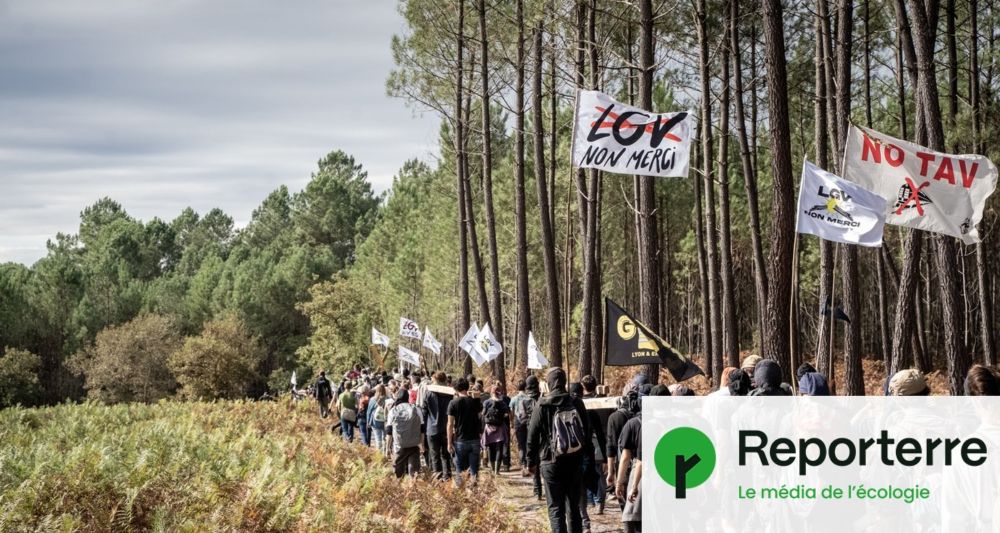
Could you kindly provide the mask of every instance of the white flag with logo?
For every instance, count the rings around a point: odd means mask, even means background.
[[[980,238],[976,227],[982,218],[987,198],[994,192],[997,182],[997,169],[989,159],[980,155],[957,155],[945,154],[862,127],[851,126],[844,151],[844,179],[856,183],[888,200],[886,223],[914,228],[954,236],[969,244],[979,242]]]
[[[688,177],[691,146],[697,127],[695,115],[690,111],[670,113],[654,113],[623,104],[600,92],[582,90],[577,92],[572,148],[572,162],[575,167],[594,168],[615,173],[670,177]]]
[[[400,317],[400,336],[409,338],[418,339],[422,337],[417,323],[409,319]]]
[[[528,360],[527,369],[542,369],[549,365],[547,358],[542,354],[537,345],[532,332],[529,333],[527,348],[528,354]]]
[[[474,349],[475,339],[479,332],[478,325],[474,322],[459,342],[459,348],[471,355]]]
[[[481,357],[475,348],[476,339],[480,331],[477,324],[473,323],[468,330],[459,343],[459,347],[469,355],[478,366],[480,366],[486,362],[485,358]]]
[[[812,234],[830,241],[876,247],[881,246],[885,219],[886,200],[856,184],[847,181],[804,160],[799,194],[797,226],[798,233]]]
[[[425,327],[422,344],[422,346],[428,349],[436,355],[440,355],[442,347],[442,344],[436,340],[429,330],[429,328]]]
[[[398,349],[398,356],[400,361],[408,363],[416,366],[420,366],[420,359],[419,354],[415,352],[404,347],[400,346]]]
[[[475,349],[481,357],[487,361],[491,361],[497,357],[503,352],[502,347],[493,334],[488,323],[480,330],[475,340]]]
[[[372,327],[372,339],[371,341],[372,345],[380,345],[388,348],[390,343],[390,338],[386,335],[379,332],[376,328]]]

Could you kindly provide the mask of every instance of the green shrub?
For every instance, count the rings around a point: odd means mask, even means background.
[[[41,366],[41,357],[27,351],[8,347],[0,358],[0,408],[8,407],[19,404],[26,405],[33,405],[39,395],[40,387],[38,372]]]
[[[187,338],[181,348],[169,357],[169,365],[181,386],[179,394],[186,399],[237,399],[247,397],[252,387],[260,381],[259,367],[267,355],[266,350],[238,318],[231,315],[206,323],[200,335]]]

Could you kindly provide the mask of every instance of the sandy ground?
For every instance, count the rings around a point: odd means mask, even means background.
[[[530,477],[521,477],[519,469],[513,468],[509,473],[501,472],[498,486],[505,502],[513,507],[525,531],[549,531],[547,505],[544,499],[540,500],[533,495],[532,481]],[[591,533],[606,533],[623,531],[620,522],[620,509],[617,502],[613,497],[609,497],[604,514],[598,515],[596,506],[588,508],[591,521]]]

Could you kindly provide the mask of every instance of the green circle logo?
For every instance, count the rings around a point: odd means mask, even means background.
[[[691,427],[679,427],[668,432],[659,440],[654,453],[654,463],[658,474],[666,483],[674,487],[676,498],[685,498],[687,489],[696,487],[704,483],[713,472],[716,462],[716,454],[714,446],[709,437],[699,430]]]

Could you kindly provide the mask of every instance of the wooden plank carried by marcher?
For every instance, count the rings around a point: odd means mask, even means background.
[[[427,391],[436,392],[448,395],[455,396],[455,390],[451,387],[440,385],[430,384],[426,386]]]
[[[618,405],[618,401],[619,397],[600,397],[596,398],[584,398],[583,401],[585,406],[588,410],[609,409],[616,409]]]
[[[618,405],[618,397],[600,397],[598,398],[584,398],[583,401],[586,408],[594,410],[601,409],[616,409]],[[448,386],[430,384],[426,386],[428,391],[436,392],[448,395],[455,396],[455,392],[453,388]]]

